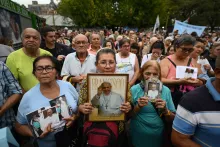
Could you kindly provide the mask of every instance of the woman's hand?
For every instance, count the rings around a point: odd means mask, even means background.
[[[52,123],[48,124],[48,126],[44,129],[43,133],[38,137],[43,138],[47,135],[49,134],[47,133],[53,132],[53,129],[51,127]]]
[[[67,118],[64,118],[62,119],[66,121],[66,127],[67,129],[72,126],[73,123],[75,119],[76,115],[75,114],[71,117]]]
[[[138,102],[138,106],[141,108],[147,105],[148,104],[148,100],[147,97],[141,97],[136,101]]]
[[[131,106],[130,102],[125,102],[127,103],[122,103],[121,107],[120,108],[121,111],[125,113],[127,113],[131,110]]]
[[[205,64],[207,65],[204,65],[204,69],[208,71],[211,70],[211,66],[209,64]]]
[[[160,98],[156,98],[155,100],[155,104],[156,108],[160,109],[164,109],[165,111],[166,107],[166,101],[165,101]]]
[[[93,108],[91,103],[85,103],[81,105],[79,105],[79,111],[84,114],[88,114],[92,113],[92,110]]]

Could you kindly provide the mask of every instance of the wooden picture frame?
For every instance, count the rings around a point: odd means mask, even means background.
[[[128,74],[88,74],[87,77],[87,84],[88,100],[87,102],[92,104],[93,106],[93,110],[91,114],[89,114],[87,119],[90,121],[121,121],[125,120],[125,114],[120,111],[120,107],[122,103],[127,101],[128,85],[128,78],[129,80]]]

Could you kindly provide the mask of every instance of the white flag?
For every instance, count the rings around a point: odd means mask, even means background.
[[[154,26],[153,33],[155,34],[156,29],[159,28],[160,24],[159,18],[159,14],[156,19],[155,25]]]

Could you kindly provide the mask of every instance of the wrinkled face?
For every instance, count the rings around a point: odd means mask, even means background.
[[[204,52],[205,47],[203,43],[201,42],[197,42],[194,46],[194,52],[193,50],[192,54],[198,57],[200,54]]]
[[[25,48],[29,50],[37,50],[40,46],[40,40],[41,42],[39,34],[36,30],[31,29],[27,29],[27,31],[26,29],[23,35],[23,38],[22,43],[24,47]]]
[[[34,73],[37,79],[39,80],[40,84],[48,84],[54,81],[55,79],[56,81],[57,72],[52,63],[49,59],[42,59],[38,61],[35,66],[36,66],[36,69]]]
[[[114,58],[114,55],[113,55],[109,53],[105,54],[107,53],[104,53],[100,55],[98,60],[96,64],[96,65],[98,72],[103,73],[110,74],[115,73],[116,66],[116,62]]]
[[[193,45],[181,45],[181,46],[176,48],[176,55],[180,56],[178,57],[184,59],[188,57],[194,50]]]
[[[100,40],[100,36],[97,34],[92,34],[92,38],[91,42],[92,46],[99,47],[100,47],[101,41]]]
[[[51,44],[55,44],[56,40],[56,36],[55,32],[48,32],[46,36],[44,38],[46,43]]]
[[[111,91],[111,87],[112,88],[110,84],[108,83],[104,83],[102,87],[103,92],[105,95],[109,95]]]
[[[88,40],[86,37],[87,36],[77,36],[75,39],[75,48],[77,53],[86,53],[89,45]]]
[[[148,79],[155,77],[153,78],[158,78],[159,76],[159,74],[156,68],[157,67],[151,66],[148,67],[148,68],[144,70],[143,74],[144,80],[150,80]]]
[[[127,42],[126,42],[121,46],[120,51],[122,54],[128,54],[130,51],[130,44]]]

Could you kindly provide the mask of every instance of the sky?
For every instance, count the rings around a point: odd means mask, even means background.
[[[32,0],[11,0],[19,4],[21,4],[21,5],[24,4],[27,8],[28,4],[32,4]],[[49,4],[50,3],[50,0],[37,0],[38,1],[38,4]],[[57,3],[57,0],[54,0],[55,3]],[[36,1],[36,0],[35,0]]]

